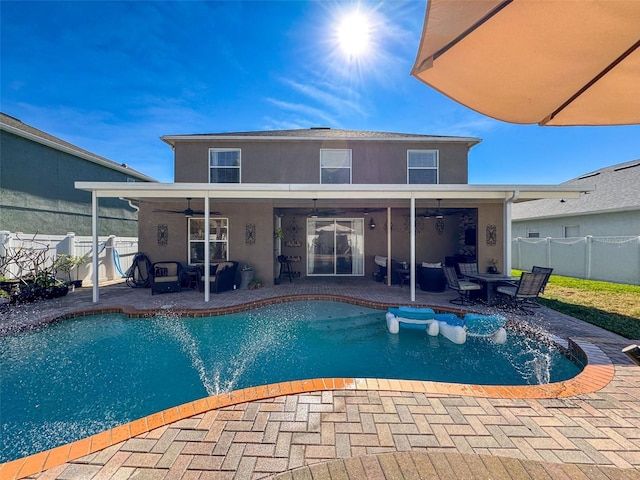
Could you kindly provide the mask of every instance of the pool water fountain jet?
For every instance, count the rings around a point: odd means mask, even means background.
[[[209,376],[207,372],[206,366],[200,354],[199,344],[189,331],[184,321],[175,311],[168,310],[160,314],[157,314],[154,318],[157,324],[177,342],[183,352],[189,359],[192,367],[196,370],[204,388],[209,396],[214,395],[217,393],[216,379]]]

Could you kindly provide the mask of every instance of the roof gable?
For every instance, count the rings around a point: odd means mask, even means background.
[[[0,129],[58,150],[60,150],[83,159],[123,173],[137,179],[144,181],[156,181],[156,180],[140,172],[131,168],[125,164],[121,164],[95,154],[26,124],[15,118],[0,112]]]

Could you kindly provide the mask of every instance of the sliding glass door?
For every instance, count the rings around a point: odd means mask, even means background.
[[[307,218],[307,276],[332,275],[345,275],[360,276],[364,275],[364,219]]]

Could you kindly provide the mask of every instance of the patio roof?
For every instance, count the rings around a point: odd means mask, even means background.
[[[121,197],[133,199],[148,198],[178,198],[191,197],[227,199],[329,199],[342,200],[347,199],[370,200],[448,199],[469,200],[509,200],[517,202],[547,198],[578,198],[580,194],[593,190],[587,185],[486,185],[452,184],[424,185],[373,184],[328,185],[314,184],[255,184],[167,183],[75,182],[75,188],[82,190],[94,192],[97,197]]]
[[[410,272],[415,270],[415,232],[416,200],[427,199],[447,199],[503,202],[505,206],[504,220],[504,239],[511,238],[511,206],[514,202],[547,198],[577,198],[583,193],[590,190],[584,186],[534,185],[480,185],[458,184],[422,185],[388,184],[221,184],[201,183],[142,183],[120,182],[75,182],[75,188],[92,192],[92,227],[94,252],[98,249],[97,227],[98,221],[98,198],[150,199],[187,198],[254,200],[296,200],[313,199],[345,202],[357,200],[386,205],[387,217],[390,223],[391,208],[410,208],[409,234],[411,255]],[[99,300],[98,277],[98,260],[95,256],[93,263],[94,302]],[[506,269],[510,271],[510,242],[505,242],[504,263]],[[205,238],[209,237],[209,202],[205,202]],[[411,302],[415,301],[415,276],[412,272],[410,279]],[[205,272],[209,267],[210,261],[208,245],[205,241]],[[209,277],[206,276],[204,291],[205,301],[209,301]],[[390,257],[391,233],[387,232],[387,252]],[[408,202],[402,207],[402,200]]]

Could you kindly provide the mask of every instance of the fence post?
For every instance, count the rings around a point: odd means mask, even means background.
[[[593,238],[590,234],[585,237],[586,243],[585,268],[585,279],[591,279],[591,275],[592,253],[592,244]]]
[[[105,256],[103,262],[104,267],[105,265],[105,273],[107,280],[114,280],[116,277],[116,271],[114,259],[114,251],[116,244],[116,235],[110,235],[105,243]]]
[[[59,255],[64,254],[74,258],[75,254],[75,243],[76,241],[74,232],[68,232],[65,238],[59,242],[56,247],[56,254]]]
[[[6,251],[7,245],[10,241],[11,237],[11,233],[8,231],[3,231],[0,231],[0,257],[5,257],[6,255]]]
[[[552,238],[550,237],[546,237],[546,267],[550,267],[551,265],[552,260],[551,255],[551,242]]]

